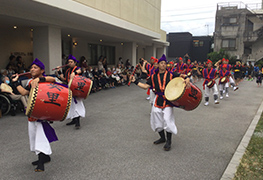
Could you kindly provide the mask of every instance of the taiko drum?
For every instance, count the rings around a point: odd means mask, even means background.
[[[69,83],[69,87],[72,92],[72,96],[86,99],[90,93],[90,92],[92,88],[93,81],[88,78],[87,78],[83,76],[76,75],[73,79],[71,79]]]
[[[186,88],[186,85],[183,78],[179,77],[172,79],[167,85],[165,89],[165,98],[169,101],[175,106],[183,109],[187,111],[189,111],[193,110],[198,107],[202,99],[202,91],[196,86],[191,83],[189,88]]]
[[[36,88],[31,88],[28,101],[26,113],[27,116],[35,119],[51,121],[62,121],[66,118],[71,105],[72,95],[72,93],[70,89],[58,83],[52,83],[44,82],[39,84]]]

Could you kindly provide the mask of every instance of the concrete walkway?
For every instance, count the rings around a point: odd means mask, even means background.
[[[221,100],[219,105],[215,105],[210,97],[210,105],[205,107],[202,102],[196,110],[190,112],[174,108],[178,130],[178,135],[173,136],[172,150],[168,152],[163,151],[163,145],[153,145],[152,142],[158,138],[158,134],[153,132],[150,127],[149,119],[150,105],[146,99],[146,92],[133,84],[129,87],[124,86],[99,92],[91,95],[85,100],[86,110],[86,118],[81,121],[81,130],[76,130],[71,126],[66,126],[66,122],[56,122],[52,124],[60,141],[52,143],[52,161],[45,165],[45,172],[35,173],[31,162],[37,159],[34,153],[30,153],[27,130],[27,118],[21,114],[14,116],[5,116],[0,119],[0,179],[50,179],[63,179],[67,180],[78,179],[143,179],[202,180],[216,180],[221,178],[233,155],[257,112],[262,100],[263,87],[257,88],[255,81],[251,82],[244,81],[237,92],[230,91],[230,98]],[[196,84],[201,88],[201,82]]]

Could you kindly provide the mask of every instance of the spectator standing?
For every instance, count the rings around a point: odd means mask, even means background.
[[[103,67],[105,70],[106,72],[108,68],[107,65],[107,58],[106,55],[103,59]]]
[[[125,65],[126,68],[128,69],[131,65],[130,61],[131,60],[127,59]]]
[[[103,56],[101,56],[99,57],[98,66],[98,70],[101,71],[102,71],[104,67],[103,66],[103,62],[102,64],[103,58]]]

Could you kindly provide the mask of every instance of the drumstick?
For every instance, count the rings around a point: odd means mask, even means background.
[[[24,72],[26,73],[21,73],[17,75],[20,76],[31,74],[29,73],[31,72]]]
[[[136,71],[139,66],[139,64],[137,64],[131,76],[135,76],[134,75]],[[128,83],[128,85],[129,87],[131,83],[131,79]]]
[[[53,70],[51,71],[53,71],[57,69],[62,68],[68,66],[68,64],[66,64],[61,66],[51,69]]]

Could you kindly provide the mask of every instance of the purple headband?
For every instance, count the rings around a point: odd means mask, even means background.
[[[40,69],[45,70],[45,66],[39,59],[35,58],[36,59],[32,62],[31,66],[34,64],[38,66]],[[45,76],[45,72],[44,70],[43,76]]]
[[[165,61],[167,64],[166,56],[163,54],[161,58],[158,60],[158,65],[161,61]]]
[[[78,59],[77,61],[76,58],[72,55],[71,54],[68,56],[68,60],[70,60],[70,59],[76,62],[77,63],[79,63]]]

